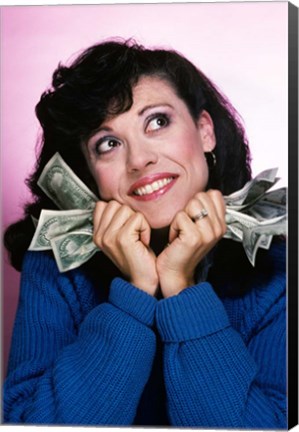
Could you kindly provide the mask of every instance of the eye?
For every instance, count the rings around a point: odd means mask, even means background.
[[[146,127],[146,132],[152,132],[160,129],[165,127],[169,125],[170,121],[169,117],[165,114],[161,114],[159,113],[150,117],[147,122]]]
[[[95,150],[98,155],[104,154],[109,152],[120,145],[121,144],[118,140],[113,137],[104,137],[97,141],[97,142],[95,145]]]

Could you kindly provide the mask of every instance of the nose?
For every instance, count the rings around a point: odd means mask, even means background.
[[[128,172],[135,172],[140,171],[150,165],[157,163],[158,159],[158,155],[156,151],[150,146],[150,143],[140,140],[139,139],[137,143],[136,141],[129,146],[127,154],[127,168]]]

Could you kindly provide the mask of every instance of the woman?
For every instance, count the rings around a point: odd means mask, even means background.
[[[251,178],[249,150],[243,129],[231,105],[205,76],[180,54],[164,50],[149,50],[132,43],[106,42],[87,49],[70,67],[60,66],[53,75],[53,87],[42,95],[35,111],[43,129],[43,141],[36,169],[28,183],[36,200],[25,208],[25,218],[8,229],[5,239],[14,266],[22,271],[22,282],[5,390],[5,421],[14,423],[108,425],[168,425],[193,427],[286,428],[285,336],[285,244],[277,238],[269,251],[259,251],[255,268],[250,265],[239,244],[222,238],[226,230],[223,194],[227,195],[241,188]],[[41,209],[56,208],[36,184],[45,165],[56,151],[99,198],[93,216],[94,242],[101,250],[82,268],[60,274],[51,253],[46,252],[26,252],[34,231],[31,216],[38,218]]]

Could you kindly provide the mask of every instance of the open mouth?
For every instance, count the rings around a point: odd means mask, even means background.
[[[135,183],[130,189],[129,194],[135,199],[145,201],[159,198],[159,197],[167,192],[174,184],[178,177],[179,176],[168,173],[160,173],[155,175],[149,176],[142,179]]]
[[[133,191],[133,195],[142,196],[151,194],[158,191],[162,189],[174,180],[174,177],[167,177],[169,178],[160,179],[144,186],[136,189]]]

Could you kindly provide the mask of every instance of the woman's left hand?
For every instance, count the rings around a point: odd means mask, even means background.
[[[157,258],[156,264],[161,290],[164,297],[169,297],[177,294],[185,288],[194,284],[194,274],[197,265],[204,257],[224,235],[226,231],[225,216],[225,204],[221,192],[214,190],[208,190],[210,191],[197,193],[189,202],[183,211],[178,212],[171,223],[169,235],[169,244]]]

